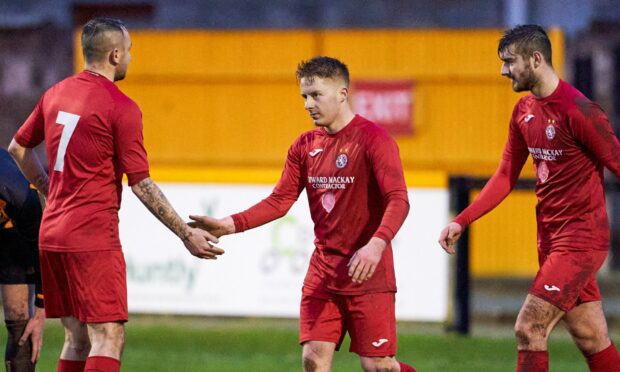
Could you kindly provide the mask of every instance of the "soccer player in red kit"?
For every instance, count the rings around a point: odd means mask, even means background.
[[[512,87],[515,92],[528,91],[532,93],[521,98],[515,106],[510,123],[508,140],[498,169],[482,190],[478,198],[441,231],[439,242],[448,253],[454,253],[454,245],[466,227],[498,205],[511,191],[528,156],[532,156],[537,178],[536,184],[539,270],[516,320],[515,331],[518,347],[517,371],[548,371],[547,339],[550,333],[559,320],[563,320],[575,343],[585,357],[591,371],[602,372],[620,371],[620,356],[609,336],[601,301],[601,296],[595,275],[605,260],[609,246],[609,225],[605,205],[603,182],[603,168],[607,167],[620,180],[620,145],[603,110],[568,83],[559,79],[552,66],[551,44],[545,31],[538,25],[522,25],[506,31],[499,42],[498,53],[502,63],[501,74],[512,80]]]
[[[300,342],[303,346],[303,367],[305,371],[330,371],[334,352],[340,345],[346,332],[351,336],[351,350],[360,356],[363,370],[412,371],[411,367],[396,361],[396,334],[394,304],[396,289],[391,241],[406,218],[409,208],[407,192],[397,145],[384,129],[351,111],[348,99],[349,89],[349,74],[346,65],[334,58],[317,57],[299,64],[297,75],[305,105],[317,128],[301,135],[290,147],[282,176],[271,195],[246,211],[218,220],[207,217],[190,216],[197,224],[217,236],[248,230],[284,216],[305,188],[308,197],[312,219],[315,225],[315,247],[303,285],[300,318]]]
[[[46,316],[60,318],[65,329],[65,341],[58,365],[58,372],[89,371],[119,371],[121,354],[124,343],[124,323],[128,319],[125,264],[118,235],[118,211],[121,201],[122,177],[125,173],[132,190],[151,212],[181,239],[191,254],[203,258],[215,258],[224,251],[209,244],[218,240],[205,231],[190,227],[179,217],[158,187],[150,178],[146,152],[143,145],[141,112],[136,104],[119,90],[114,82],[124,78],[130,59],[131,39],[122,21],[106,18],[98,18],[85,23],[82,34],[82,48],[86,63],[83,71],[56,84],[45,93],[29,117],[14,137],[9,149],[25,176],[48,198],[42,221],[39,241]],[[32,148],[44,140],[49,161],[49,178]]]

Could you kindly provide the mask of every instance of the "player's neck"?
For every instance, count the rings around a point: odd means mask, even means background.
[[[98,75],[100,75],[104,77],[113,82],[114,82],[115,71],[112,69],[96,64],[87,63],[84,68],[86,70]]]
[[[348,107],[336,118],[333,123],[325,127],[325,129],[328,133],[333,134],[337,133],[346,127],[353,119],[355,115]]]
[[[551,69],[541,75],[539,82],[532,88],[531,93],[538,98],[545,98],[551,95],[556,89],[558,85],[560,80],[556,73]]]

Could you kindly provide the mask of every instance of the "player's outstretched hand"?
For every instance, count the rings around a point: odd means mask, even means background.
[[[202,229],[219,238],[220,236],[231,234],[235,232],[235,227],[234,222],[230,216],[221,219],[217,219],[212,217],[206,216],[202,216],[190,215],[190,219],[194,220],[188,224],[192,227]]]
[[[224,250],[210,244],[213,243],[217,243],[218,239],[206,231],[196,228],[188,227],[187,235],[184,237],[183,242],[185,246],[190,252],[194,256],[205,259],[217,259],[217,256],[223,254]]]
[[[379,238],[373,237],[366,245],[358,250],[351,258],[348,264],[349,269],[348,274],[354,283],[361,283],[371,278],[374,273],[376,268],[382,257],[383,251],[387,244],[385,241]]]
[[[35,307],[35,312],[33,317],[29,319],[23,334],[18,342],[19,346],[23,345],[27,342],[31,342],[32,348],[31,361],[33,364],[37,362],[39,358],[43,341],[44,324],[46,317],[44,308]]]
[[[438,242],[445,251],[449,254],[455,254],[455,246],[462,233],[463,230],[461,225],[455,222],[451,222],[441,231]]]

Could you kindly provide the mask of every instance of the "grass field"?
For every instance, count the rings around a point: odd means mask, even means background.
[[[301,371],[300,356],[301,348],[297,343],[297,324],[295,320],[167,317],[163,316],[132,316],[127,328],[127,339],[122,371],[174,372],[209,371]],[[445,334],[440,326],[415,323],[401,323],[399,327],[399,358],[412,364],[421,372],[441,372],[445,371],[472,372],[514,371],[515,355],[514,344],[509,326],[496,327],[490,326],[477,327],[473,336],[467,337]],[[553,334],[550,349],[550,370],[554,372],[574,372],[587,371],[585,362],[564,331]],[[44,347],[37,371],[42,372],[55,371],[56,360],[62,344],[63,336],[58,320],[49,320],[46,329]],[[348,339],[342,351],[335,354],[334,371],[360,371],[357,355],[348,353]],[[0,336],[5,339],[4,331]]]

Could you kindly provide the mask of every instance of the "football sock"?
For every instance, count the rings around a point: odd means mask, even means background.
[[[83,372],[120,372],[120,361],[114,358],[103,356],[93,356],[87,358],[85,367]]]
[[[18,343],[26,327],[28,320],[5,320],[7,331],[7,340],[5,352],[5,366],[7,371],[20,371],[29,372],[35,370],[35,365],[30,361],[32,350],[32,345],[30,339],[21,346]]]
[[[416,372],[416,370],[411,366],[405,363],[399,361],[400,371],[403,372]]]
[[[86,361],[68,360],[63,359],[59,359],[57,367],[57,372],[83,372],[85,367]]]
[[[587,363],[591,372],[620,372],[620,356],[613,342],[612,342],[610,346],[603,350],[591,355],[586,356]]]
[[[519,350],[518,353],[518,358],[516,372],[548,372],[548,351],[539,351]]]

